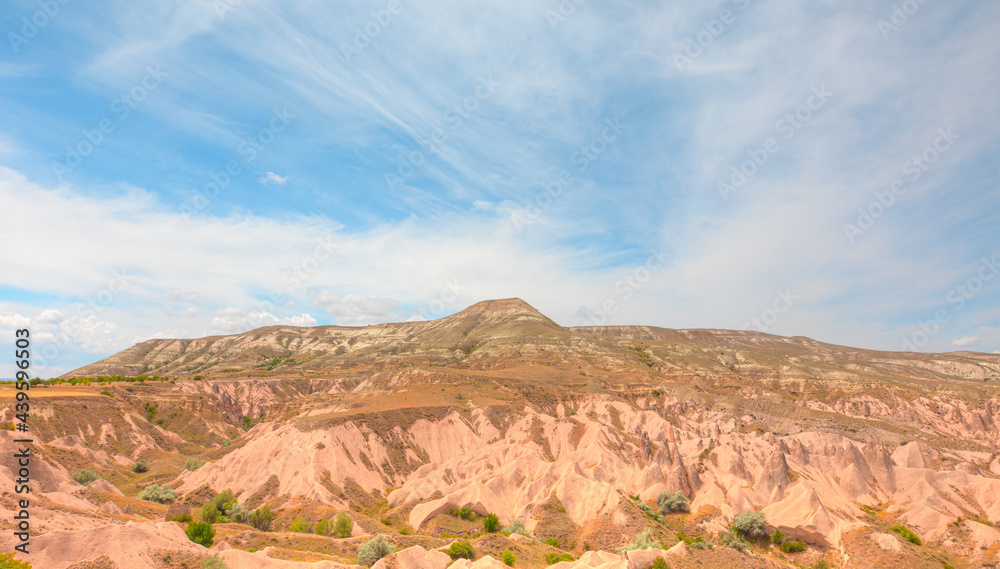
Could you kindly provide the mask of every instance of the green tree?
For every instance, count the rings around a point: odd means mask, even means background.
[[[339,538],[347,538],[351,536],[353,528],[353,521],[350,516],[344,512],[340,512],[336,517],[334,524],[334,534]]]
[[[33,569],[29,562],[17,560],[14,553],[0,553],[0,569]]]
[[[498,531],[500,523],[497,515],[490,513],[483,519],[484,527],[485,531],[489,533],[494,533]]]
[[[332,527],[332,523],[327,519],[322,519],[316,523],[314,531],[317,535],[329,535]]]
[[[206,547],[211,547],[213,543],[215,531],[211,523],[204,522],[193,522],[188,524],[187,528],[185,533],[192,542],[197,543]]]
[[[275,517],[275,514],[270,510],[268,506],[265,505],[251,512],[249,522],[251,526],[261,531],[269,531],[271,524]]]
[[[386,541],[383,535],[378,534],[360,546],[358,550],[358,563],[369,568],[379,560],[395,551],[395,546]]]
[[[510,567],[514,566],[516,562],[516,554],[509,550],[506,550],[502,552],[501,561],[506,565]]]

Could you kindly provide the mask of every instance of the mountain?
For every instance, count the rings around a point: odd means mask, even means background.
[[[445,569],[451,558],[437,551],[458,538],[469,540],[476,556],[459,569],[499,569],[503,551],[516,553],[518,568],[546,568],[561,554],[579,558],[557,569],[645,569],[662,554],[670,567],[980,567],[997,563],[1000,533],[1000,355],[965,352],[925,354],[872,351],[747,331],[666,329],[646,326],[562,327],[517,298],[482,302],[440,320],[359,327],[268,327],[241,334],[186,340],[151,340],[32,389],[38,482],[33,526],[53,553],[38,559],[57,569],[88,560],[101,567],[177,567],[198,565],[209,552],[191,544],[168,518],[184,508],[140,499],[149,484],[168,485],[196,519],[207,516],[204,503],[228,489],[246,512],[266,506],[277,514],[270,528],[254,527],[234,513],[216,525],[217,539],[232,549],[218,552],[230,567],[298,567],[292,558],[329,568],[354,563],[361,544],[380,532],[401,549],[377,569]],[[759,512],[769,534],[779,530],[795,547],[736,539],[730,527],[745,512]],[[296,531],[346,510],[354,520],[353,538],[307,535]],[[525,534],[482,533],[484,516],[492,512],[504,526],[523,523]],[[669,550],[618,552],[645,532]],[[72,479],[87,467],[103,478],[84,487]],[[4,464],[0,476],[12,485],[15,473]],[[118,377],[144,374],[142,382]],[[659,512],[661,500],[676,506]]]

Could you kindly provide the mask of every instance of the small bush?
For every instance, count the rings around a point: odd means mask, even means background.
[[[228,515],[233,507],[236,503],[236,500],[231,490],[227,490],[215,495],[209,503],[215,505],[221,515]]]
[[[149,468],[147,460],[141,460],[134,463],[131,468],[135,473],[143,473],[147,472]]]
[[[206,522],[192,522],[187,525],[186,534],[192,542],[197,543],[206,547],[211,547],[215,536],[215,531],[211,524]]]
[[[650,567],[650,569],[669,569],[669,566],[666,562],[663,557],[657,557],[654,561]]]
[[[516,562],[516,554],[508,550],[502,552],[501,561],[506,565],[510,567],[514,566]]]
[[[575,558],[571,555],[567,553],[548,553],[545,557],[546,563],[550,565],[561,562],[570,562],[575,561]]]
[[[675,513],[690,513],[690,506],[687,498],[680,490],[674,494],[667,492],[661,493],[657,500],[660,514]]]
[[[172,521],[180,523],[189,523],[193,521],[192,515],[188,514],[182,514],[171,517],[167,521]]]
[[[314,530],[315,534],[320,535],[329,535],[333,524],[330,520],[326,519],[322,519],[316,523]]]
[[[228,569],[228,567],[224,560],[216,554],[203,560],[202,565],[202,569]]]
[[[806,550],[806,546],[804,542],[800,541],[786,541],[780,545],[781,550],[786,553],[797,553],[802,552]]]
[[[85,486],[101,478],[100,474],[92,467],[88,467],[77,471],[72,476],[73,480],[80,484]]]
[[[222,447],[228,447],[232,445],[232,440],[228,439],[225,439],[221,444]]]
[[[16,560],[13,553],[2,553],[0,556],[0,569],[33,569],[29,562]]]
[[[452,543],[446,552],[452,559],[464,558],[472,560],[475,554],[473,547],[468,541],[457,541]]]
[[[785,540],[785,536],[779,529],[775,529],[774,533],[773,533],[771,538],[771,542],[776,545],[781,545]]]
[[[200,517],[202,521],[209,523],[217,523],[219,516],[219,512],[214,502],[210,502],[202,507]]]
[[[494,533],[498,531],[499,527],[499,518],[494,514],[490,513],[483,519],[484,528],[487,533]]]
[[[746,540],[759,540],[767,538],[769,536],[763,514],[759,512],[750,511],[739,514],[734,518],[732,526],[733,530]]]
[[[136,495],[140,499],[165,504],[172,503],[176,498],[176,492],[167,485],[161,485],[154,483],[146,487]]]
[[[199,460],[195,458],[189,458],[185,464],[185,469],[189,471],[194,471],[204,465],[204,462]]]
[[[262,507],[252,511],[249,520],[249,524],[256,529],[263,531],[269,531],[271,524],[276,515],[270,510],[268,506],[264,505]]]
[[[652,537],[652,528],[647,528],[638,534],[633,542],[618,549],[617,551],[621,552],[633,550],[643,550],[653,548],[662,549],[662,545]]]
[[[399,531],[400,535],[411,535],[412,531],[410,527],[408,526],[403,526]]]
[[[690,547],[696,549],[701,550],[710,549],[708,550],[714,549],[714,545],[712,543],[703,541],[695,541],[686,545]]]
[[[392,522],[390,518],[382,518],[381,521],[382,524],[390,527]]]
[[[347,538],[351,536],[353,528],[353,521],[351,517],[344,512],[340,512],[336,517],[333,530],[337,538]]]
[[[236,523],[247,524],[249,521],[251,513],[240,504],[238,502],[234,502],[229,511],[229,517],[231,521]]]
[[[294,519],[290,526],[290,531],[300,533],[312,533],[312,524],[300,516],[299,518]]]
[[[559,548],[560,548],[560,544],[558,540],[555,538],[549,538],[544,540],[541,542],[552,547]]]
[[[722,541],[724,546],[743,551],[750,549],[751,545],[744,537],[735,531],[734,531],[725,533],[722,537]]]
[[[395,546],[386,541],[382,535],[378,534],[360,546],[358,550],[358,563],[369,568],[379,560],[395,551]]]
[[[894,525],[889,527],[890,530],[896,533],[905,539],[916,545],[922,545],[921,539],[913,532],[908,528],[904,526],[900,525]]]
[[[515,533],[523,535],[530,537],[530,535],[525,529],[525,525],[523,520],[519,519],[513,519],[508,526],[505,527],[503,531],[509,534],[513,534]]]
[[[828,569],[828,564],[825,560],[821,560],[819,561],[818,561],[814,564],[812,569]]]
[[[114,398],[117,396],[115,394],[107,390],[102,390],[99,395],[102,395]]]

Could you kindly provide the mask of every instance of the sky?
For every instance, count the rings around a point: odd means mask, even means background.
[[[483,299],[520,297],[562,325],[639,324],[676,328],[746,329],[880,350],[1000,352],[1000,3],[987,1],[893,0],[790,3],[749,0],[651,2],[384,0],[338,2],[257,0],[100,1],[7,0],[0,19],[5,45],[0,46],[0,343],[12,347],[16,328],[32,330],[33,374],[54,377],[148,339],[231,334],[269,325],[358,325],[445,317]],[[0,363],[0,378],[13,376],[13,356]]]

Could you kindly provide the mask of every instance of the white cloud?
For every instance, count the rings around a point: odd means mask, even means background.
[[[240,333],[266,326],[283,325],[308,327],[318,325],[317,319],[308,314],[304,314],[282,318],[268,312],[263,312],[255,310],[246,310],[238,308],[219,309],[212,320],[210,334],[233,334]]]
[[[264,185],[271,184],[284,185],[287,181],[288,178],[279,175],[273,172],[268,171],[265,176],[259,178],[259,182]]]
[[[350,326],[400,321],[400,317],[396,312],[399,302],[391,299],[355,294],[348,294],[340,298],[333,290],[311,290],[310,300],[313,306],[323,308],[335,320],[336,324]]]
[[[964,337],[958,338],[952,341],[952,345],[958,347],[964,347],[972,345],[977,343],[981,339],[976,336],[966,336]]]

